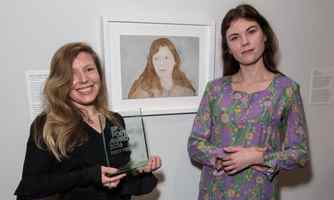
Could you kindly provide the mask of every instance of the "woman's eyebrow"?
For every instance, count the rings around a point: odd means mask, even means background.
[[[259,26],[255,25],[252,25],[246,29],[248,31],[253,28],[257,28]]]

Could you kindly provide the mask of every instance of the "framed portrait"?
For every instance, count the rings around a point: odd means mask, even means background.
[[[103,41],[105,68],[107,82],[111,109],[126,115],[140,109],[144,115],[151,114],[186,113],[196,111],[205,88],[207,81],[213,78],[215,41],[215,23],[210,22],[206,23],[196,23],[143,21],[128,21],[114,20],[104,16],[103,21]]]

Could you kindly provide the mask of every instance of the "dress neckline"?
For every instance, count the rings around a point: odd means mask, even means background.
[[[279,76],[280,77],[283,75],[279,73],[276,74],[275,73],[271,81],[268,85],[268,86],[263,89],[252,92],[243,91],[241,90],[237,90],[233,89],[232,82],[232,76],[230,76],[228,77],[228,81],[230,89],[232,92],[233,93],[238,93],[247,95],[251,96],[252,95],[257,94],[271,90],[271,89],[274,85],[276,80],[277,80]]]

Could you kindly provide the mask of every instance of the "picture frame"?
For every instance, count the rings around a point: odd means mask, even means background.
[[[192,113],[196,112],[207,82],[212,79],[214,74],[215,36],[215,22],[188,23],[180,21],[174,22],[169,21],[139,20],[117,20],[106,17],[102,17],[103,31],[103,48],[106,79],[109,95],[109,100],[111,109],[124,115],[130,115],[135,110],[141,109],[143,115],[158,114],[181,113]],[[161,92],[162,96],[133,96],[131,92],[135,86],[135,82],[141,79],[146,79],[141,77],[150,62],[154,63],[153,58],[159,54],[152,54],[153,45],[156,41],[165,39],[173,44],[179,57],[179,62],[174,55],[174,63],[180,63],[178,67],[185,76],[189,86],[182,90],[171,90],[171,93]],[[155,82],[146,78],[147,83]],[[188,88],[193,88],[190,93]],[[175,89],[174,85],[171,89]],[[163,85],[161,80],[160,85]],[[157,70],[156,65],[154,69]]]

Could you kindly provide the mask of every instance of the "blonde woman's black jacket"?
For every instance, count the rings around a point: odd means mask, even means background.
[[[82,145],[76,147],[69,157],[59,162],[49,151],[37,147],[33,138],[33,133],[36,123],[45,123],[45,115],[37,117],[30,127],[30,135],[28,140],[22,176],[22,178],[15,192],[18,200],[56,199],[59,200],[130,200],[132,195],[138,195],[151,192],[155,187],[157,183],[156,177],[151,173],[145,173],[134,176],[129,175],[122,179],[118,187],[111,190],[102,186],[101,179],[101,165],[106,166],[106,159],[102,134],[97,133],[96,131],[83,121],[80,122],[80,126],[83,132],[88,135],[88,140]],[[108,156],[110,160],[111,166],[117,168],[128,162],[130,158],[130,152],[126,151],[114,155],[110,155],[111,150],[118,150],[112,146],[114,140],[122,141],[123,149],[128,143],[124,138],[124,120],[119,114],[114,114],[120,125],[113,124],[110,120],[107,120],[104,132]],[[123,137],[119,139],[116,137]]]

